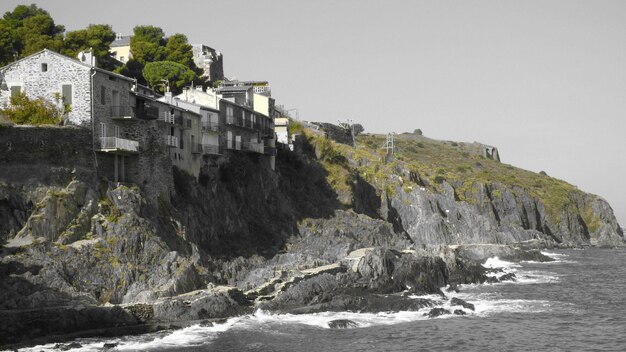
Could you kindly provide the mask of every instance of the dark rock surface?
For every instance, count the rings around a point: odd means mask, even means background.
[[[355,328],[359,326],[358,325],[357,323],[353,321],[345,319],[337,319],[339,320],[334,320],[329,322],[328,325],[330,328],[337,329]]]
[[[430,318],[435,318],[439,316],[452,314],[451,313],[450,311],[443,308],[432,308],[427,315]]]
[[[276,312],[303,313],[346,310],[368,312],[403,311],[434,307],[434,302],[409,296],[440,293],[443,286],[455,290],[460,284],[490,282],[480,263],[493,256],[512,261],[550,261],[537,250],[546,246],[623,245],[623,234],[607,202],[594,196],[578,199],[579,206],[599,216],[597,223],[586,224],[582,214],[566,213],[558,223],[549,217],[543,204],[524,190],[499,184],[477,184],[471,202],[459,201],[457,186],[443,182],[441,194],[425,188],[382,188],[350,168],[363,160],[351,157],[332,161],[318,159],[320,152],[304,138],[299,139],[298,153],[278,152],[275,172],[265,168],[255,155],[233,155],[210,161],[197,179],[173,168],[171,191],[157,194],[150,184],[126,185],[96,179],[90,152],[81,154],[80,168],[72,169],[67,159],[42,163],[51,166],[31,175],[34,169],[12,157],[10,169],[0,168],[0,306],[0,345],[53,334],[114,327],[219,319],[245,314],[260,308]],[[336,165],[340,163],[350,170],[338,188],[328,170]],[[399,165],[389,179],[423,179]],[[333,267],[315,273],[306,270],[329,265]],[[451,313],[433,309],[434,314]]]
[[[454,297],[450,300],[450,304],[453,306],[457,306],[455,305],[461,306],[465,308],[470,310],[475,311],[475,307],[474,305],[463,300],[455,297]]]

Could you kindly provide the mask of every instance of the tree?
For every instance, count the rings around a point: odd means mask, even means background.
[[[152,26],[136,26],[134,29],[134,34],[130,41],[131,52],[134,59],[143,65],[150,62],[162,61],[166,59],[166,55],[164,33],[161,28]]]
[[[151,87],[156,90],[163,92],[165,90],[161,87],[157,85],[164,80],[168,81],[170,89],[175,93],[179,93],[183,88],[191,83],[195,77],[195,73],[187,67],[178,63],[169,61],[160,61],[156,62],[150,62],[146,64],[143,70],[143,76]]]
[[[64,26],[60,25],[56,25],[49,13],[33,4],[28,6],[24,5],[19,5],[11,12],[6,12],[0,22],[0,60],[3,65],[17,58],[21,58],[29,55],[46,48],[57,51],[63,48],[63,40]]]
[[[97,66],[106,69],[110,70],[114,68],[114,64],[110,51],[110,45],[115,39],[115,33],[109,25],[99,24],[90,24],[87,28],[67,33],[64,42],[64,48],[61,53],[71,57],[76,57],[79,52],[87,50],[93,50],[93,53],[96,58]]]
[[[131,59],[122,66],[115,69],[114,72],[121,74],[127,77],[135,78],[140,84],[146,85],[146,81],[144,78],[143,73],[144,65],[134,59]]]
[[[364,128],[361,124],[355,124],[353,125],[352,126],[352,131],[353,131],[355,136],[357,136],[366,130]]]
[[[45,100],[41,97],[32,100],[22,92],[10,98],[11,105],[1,112],[16,124],[30,124],[34,125],[45,124],[59,124],[63,122],[65,117],[71,110],[70,106],[62,101],[63,99],[60,93],[56,93],[54,97],[55,103],[50,102]]]

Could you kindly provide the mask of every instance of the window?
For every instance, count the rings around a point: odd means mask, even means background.
[[[62,92],[63,102],[66,104],[71,105],[72,103],[72,85],[70,84],[63,84],[62,87]]]
[[[184,149],[184,131],[181,130],[180,133],[180,137],[179,141],[180,145],[179,146],[180,149]]]
[[[11,86],[10,90],[11,92],[11,97],[17,96],[17,95],[21,93],[22,89],[22,87],[20,86]]]
[[[100,136],[102,137],[106,137],[107,133],[105,132],[107,132],[107,128],[105,123],[100,123]]]
[[[41,66],[41,71],[43,72],[47,72],[48,68],[48,67],[47,63],[42,63]]]
[[[118,138],[120,137],[120,130],[119,126],[114,126],[114,136]]]
[[[125,56],[120,56],[119,61],[124,62],[125,62],[124,57]]]
[[[103,105],[107,104],[106,103],[106,88],[103,86],[101,86],[100,99],[100,103]]]

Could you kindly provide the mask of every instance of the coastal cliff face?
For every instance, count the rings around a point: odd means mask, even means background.
[[[17,178],[4,172],[29,169],[12,158],[0,173],[0,240],[5,244],[0,262],[0,309],[6,317],[0,325],[0,343],[29,339],[33,326],[43,335],[77,330],[163,321],[223,318],[260,308],[286,312],[308,312],[351,308],[369,311],[384,309],[417,309],[428,305],[399,297],[385,303],[376,301],[375,294],[404,292],[435,293],[444,285],[486,281],[486,276],[475,260],[499,253],[515,257],[520,254],[505,245],[492,253],[477,244],[518,245],[529,247],[597,245],[610,247],[624,245],[623,234],[609,205],[601,198],[584,193],[563,182],[521,170],[429,141],[408,140],[399,144],[406,152],[413,143],[419,151],[455,154],[439,165],[419,164],[411,153],[397,152],[392,158],[377,150],[376,137],[361,137],[356,149],[307,131],[297,139],[296,152],[280,151],[276,160],[276,172],[263,168],[252,155],[231,155],[205,167],[197,179],[174,168],[172,194],[149,198],[139,186],[108,183],[89,171],[89,164],[72,167],[72,155],[63,155],[44,171]],[[72,323],[44,326],[46,314],[27,320],[22,312],[33,309],[67,317]],[[60,313],[50,307],[75,307]],[[510,174],[489,178],[501,169]],[[123,309],[104,305],[123,304]],[[533,182],[526,188],[526,177]]]

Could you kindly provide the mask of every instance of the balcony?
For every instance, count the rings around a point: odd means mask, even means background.
[[[132,112],[130,106],[111,106],[110,113],[111,118],[114,119],[132,119],[134,114]]]
[[[233,125],[240,125],[240,123],[239,118],[234,118],[236,117],[227,115],[226,118],[226,124]]]
[[[156,120],[160,118],[159,113],[158,107],[154,107],[145,105],[138,105],[137,107],[133,108],[133,114],[136,118],[144,120]]]
[[[160,122],[161,121],[163,121],[169,124],[175,124],[176,121],[175,116],[175,115],[169,112],[166,111],[164,112],[159,117]]]
[[[245,142],[241,142],[241,150],[258,153],[264,153],[264,147],[262,143]]]
[[[222,154],[219,146],[218,145],[210,144],[202,144],[202,148],[203,154],[208,155],[217,155]]]
[[[179,146],[179,142],[178,137],[169,135],[168,135],[166,136],[165,137],[165,141],[166,145],[170,147],[174,147],[178,148]]]
[[[116,137],[100,137],[100,147],[99,151],[104,152],[116,154],[133,154],[138,153],[139,143],[136,141],[129,140]]]
[[[206,122],[202,122],[202,132],[217,132],[219,128],[219,124],[217,122],[205,121]]]

